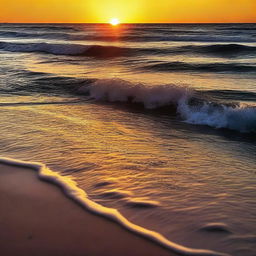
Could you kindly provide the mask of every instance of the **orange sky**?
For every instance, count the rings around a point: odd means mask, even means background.
[[[0,0],[0,22],[108,22],[111,18],[116,17],[123,23],[138,22],[216,22],[256,22],[256,0]]]

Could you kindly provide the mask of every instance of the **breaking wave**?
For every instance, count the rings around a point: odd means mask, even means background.
[[[90,97],[96,100],[101,101],[137,104],[141,104],[147,109],[154,109],[163,108],[170,107],[170,114],[173,106],[176,110],[176,114],[180,116],[184,122],[199,125],[205,125],[216,128],[224,128],[234,130],[241,132],[256,132],[256,107],[252,106],[236,104],[228,104],[213,102],[196,98],[196,92],[185,86],[170,85],[150,86],[142,84],[136,84],[118,79],[110,79],[108,80],[98,80],[94,82],[89,86],[88,85],[80,87],[80,93],[89,93]]]
[[[181,116],[187,123],[201,125],[205,125],[210,126],[216,128],[225,128],[242,132],[256,132],[256,107],[249,106],[243,105],[236,105],[230,106],[226,105],[207,102],[203,102],[203,104],[197,105],[191,105],[186,102],[180,102],[178,106],[178,112]]]
[[[225,128],[243,132],[256,132],[256,107],[253,105],[240,104],[239,101],[246,102],[255,102],[256,93],[252,92],[244,92],[232,90],[220,90],[198,91],[192,89],[187,86],[173,84],[155,85],[156,86],[140,83],[134,83],[119,79],[100,79],[90,78],[84,79],[56,76],[46,73],[42,73],[20,70],[21,73],[29,78],[29,83],[24,86],[14,84],[6,87],[1,88],[0,93],[4,94],[13,93],[11,94],[25,95],[31,92],[54,95],[63,95],[75,97],[84,97],[79,100],[94,100],[104,102],[117,102],[126,105],[148,109],[152,110],[156,109],[170,115],[177,114],[185,122],[197,125],[206,125],[217,128]],[[232,103],[235,99],[237,103]],[[18,76],[17,71],[14,75]]]

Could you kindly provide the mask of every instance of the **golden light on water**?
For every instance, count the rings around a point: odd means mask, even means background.
[[[120,24],[120,23],[118,18],[112,18],[109,23],[113,26],[118,26],[116,25]]]

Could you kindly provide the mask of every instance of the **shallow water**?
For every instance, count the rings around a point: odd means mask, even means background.
[[[42,162],[64,175],[71,176],[89,195],[91,199],[103,205],[116,208],[132,222],[157,231],[173,241],[189,247],[208,249],[244,256],[255,255],[256,228],[255,213],[256,203],[255,172],[256,90],[255,86],[256,70],[256,28],[255,24],[219,25],[153,25],[125,25],[115,28],[104,25],[52,25],[23,25],[1,24],[0,29],[0,86],[1,100],[0,151],[2,156]]]

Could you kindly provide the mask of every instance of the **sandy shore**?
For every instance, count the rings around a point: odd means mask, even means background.
[[[126,230],[119,225],[107,219],[88,212],[76,203],[64,195],[60,188],[56,186],[38,179],[36,171],[28,168],[11,166],[4,164],[0,164],[0,254],[6,256],[67,256],[80,256],[84,255],[89,256],[99,255],[103,256],[116,256],[114,255],[131,256],[153,256],[175,255],[157,244]]]

